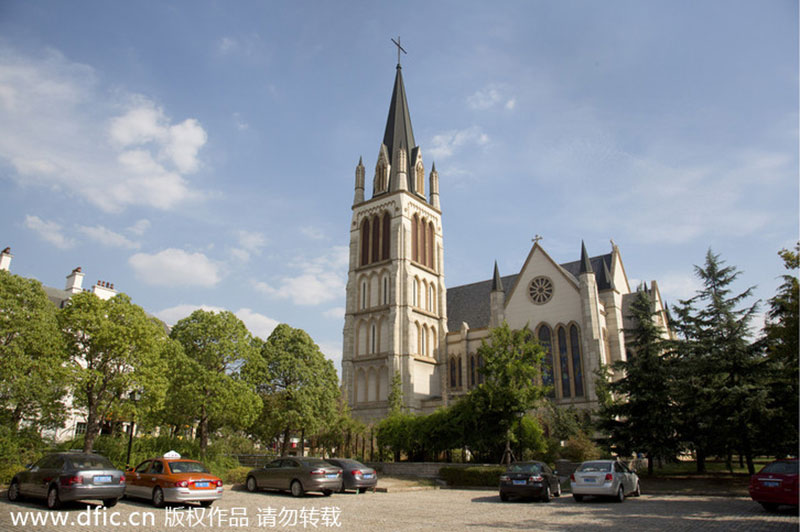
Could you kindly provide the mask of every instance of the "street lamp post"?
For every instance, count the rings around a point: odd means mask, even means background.
[[[128,428],[129,434],[129,439],[127,451],[126,464],[128,466],[130,466],[130,459],[131,455],[132,447],[133,436],[135,428],[135,410],[136,409],[132,410],[130,423]],[[129,400],[135,405],[139,398],[140,394],[138,390],[135,390],[129,393]]]

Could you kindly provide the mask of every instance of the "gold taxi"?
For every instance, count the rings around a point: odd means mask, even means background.
[[[163,456],[143,461],[134,468],[128,468],[126,474],[127,483],[124,496],[134,498],[149,499],[156,508],[164,507],[165,503],[175,503],[196,502],[205,507],[210,506],[214,501],[223,498],[223,481],[211,474],[202,462],[181,458],[180,454],[171,451]]]

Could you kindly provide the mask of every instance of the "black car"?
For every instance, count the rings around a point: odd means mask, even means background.
[[[504,474],[500,476],[499,494],[502,501],[507,501],[510,497],[533,498],[539,499],[545,502],[549,502],[553,496],[557,497],[561,495],[561,487],[555,472],[546,464],[542,462],[520,462],[509,465]]]
[[[15,501],[23,497],[45,499],[49,509],[58,509],[63,502],[78,500],[94,499],[101,500],[106,507],[114,506],[125,491],[126,483],[123,471],[119,470],[106,458],[97,454],[77,453],[55,453],[44,457],[24,471],[17,473],[11,481],[7,494],[9,501]]]
[[[375,470],[355,460],[349,459],[331,458],[326,461],[342,469],[342,476],[343,482],[341,491],[350,490],[354,490],[362,494],[368,490],[374,490],[377,484],[378,476]]]

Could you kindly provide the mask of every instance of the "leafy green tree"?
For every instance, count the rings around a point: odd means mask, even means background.
[[[613,368],[624,375],[621,379],[608,383],[609,401],[602,403],[599,413],[600,428],[608,434],[612,445],[619,454],[629,454],[633,451],[645,453],[648,459],[648,473],[653,474],[653,464],[656,459],[671,458],[679,453],[673,377],[674,364],[671,357],[664,329],[656,322],[656,312],[653,301],[645,287],[641,286],[631,302],[629,317],[635,325],[625,333],[632,353],[627,360],[614,363]]]
[[[390,414],[400,412],[404,410],[401,377],[399,372],[395,372],[392,378],[388,400]]]
[[[134,409],[150,409],[162,402],[166,388],[166,366],[163,354],[169,342],[164,328],[158,320],[150,317],[124,293],[104,301],[92,293],[84,292],[75,295],[58,314],[59,323],[66,342],[71,368],[71,388],[75,405],[86,409],[87,425],[83,448],[85,452],[91,451],[102,422],[121,412],[132,413]],[[132,390],[141,390],[141,400],[134,404],[128,398]]]
[[[332,361],[328,360],[305,331],[280,323],[264,343],[260,354],[246,370],[249,380],[257,386],[265,406],[251,430],[263,441],[271,441],[279,434],[283,433],[282,455],[286,451],[292,432],[304,432],[310,434],[323,431],[336,416],[339,396],[338,377]]]
[[[183,356],[177,355],[172,362],[170,393],[171,400],[168,406],[168,417],[174,422],[180,420],[190,424],[196,423],[201,454],[205,455],[211,432],[219,427],[246,428],[255,420],[262,406],[261,400],[249,383],[242,378],[242,367],[258,356],[253,339],[243,322],[230,312],[212,312],[197,310],[188,317],[181,320],[172,328],[171,336],[183,346]]]
[[[776,295],[769,300],[769,305],[762,343],[765,349],[770,379],[767,410],[762,422],[762,448],[767,452],[781,456],[796,454],[798,447],[798,421],[800,414],[798,407],[798,398],[800,394],[798,386],[800,362],[798,358],[798,333],[800,329],[798,283],[797,271],[800,266],[800,242],[793,251],[784,249],[779,252],[786,269],[793,272],[783,276],[783,281]]]
[[[0,269],[0,407],[9,418],[2,422],[10,424],[15,430],[19,428],[22,421],[40,427],[54,427],[60,425],[64,417],[64,406],[61,400],[65,394],[69,371],[65,365],[67,355],[64,342],[59,330],[56,307],[52,304],[38,281],[17,276]]]
[[[479,445],[485,451],[491,452],[491,441],[505,441],[504,459],[510,459],[511,441],[511,430],[528,410],[532,409],[543,396],[543,387],[538,383],[541,379],[541,363],[546,351],[534,338],[527,326],[520,330],[512,330],[505,322],[500,326],[491,330],[487,341],[483,341],[477,352],[485,363],[479,370],[484,376],[484,382],[470,392],[469,398],[473,411],[477,415],[473,420]]]
[[[714,453],[725,453],[729,456],[733,449],[746,457],[748,469],[753,475],[754,435],[758,421],[766,406],[767,391],[764,360],[749,340],[749,327],[757,308],[757,303],[740,308],[751,295],[752,287],[733,296],[731,286],[741,273],[734,267],[726,267],[718,255],[709,250],[703,267],[695,266],[695,273],[704,285],[692,299],[679,302],[675,310],[678,317],[678,330],[683,338],[678,347],[678,375],[677,398],[679,402],[683,438],[692,444],[696,452],[698,472],[704,472],[706,457]]]

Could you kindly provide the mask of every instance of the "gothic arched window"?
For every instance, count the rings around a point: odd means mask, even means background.
[[[569,370],[569,359],[566,333],[564,327],[559,326],[557,330],[557,334],[559,358],[559,364],[561,381],[562,397],[571,397]]]
[[[380,246],[379,248],[380,240],[380,226],[378,216],[374,216],[372,223],[372,262],[376,262],[380,260],[379,256]]]
[[[434,269],[434,230],[433,223],[429,222],[428,226],[427,243],[427,251],[426,256],[427,260],[426,265],[432,269]]]
[[[570,339],[572,359],[572,370],[573,370],[575,397],[582,397],[584,394],[582,376],[582,364],[580,346],[580,339],[577,326],[573,325],[570,328]]]
[[[370,228],[368,219],[366,219],[362,222],[361,231],[361,266],[367,265],[369,262],[369,236]]]
[[[412,257],[411,257],[413,261],[418,261],[418,227],[419,223],[417,215],[414,215],[412,219],[411,243],[412,251]]]
[[[451,357],[449,361],[450,384],[451,389],[456,387],[456,365],[455,358]]]
[[[553,383],[553,362],[552,353],[551,330],[547,325],[541,325],[538,332],[538,338],[539,342],[546,351],[542,371],[542,384],[547,387],[551,387],[547,395],[550,397],[554,397]]]
[[[383,217],[382,224],[382,245],[381,260],[386,260],[390,258],[390,220],[389,213],[385,213]]]

